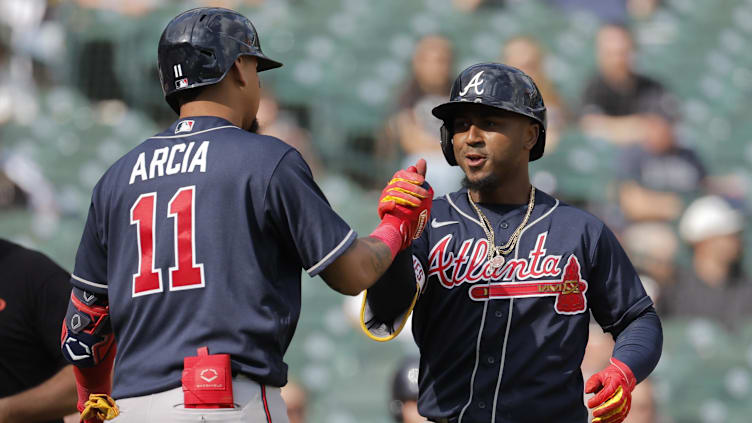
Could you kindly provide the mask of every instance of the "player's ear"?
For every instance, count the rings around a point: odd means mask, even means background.
[[[233,65],[230,69],[227,76],[231,78],[234,83],[241,87],[245,87],[248,83],[247,79],[244,74],[243,69],[244,64],[243,61],[244,57],[242,56],[236,59]]]
[[[540,130],[540,126],[538,122],[530,120],[524,131],[524,145],[527,150],[531,150],[537,142]]]
[[[235,61],[228,74],[240,87],[246,87],[252,85],[259,85],[254,81],[257,79],[256,74],[257,61],[255,57],[249,56],[240,56]]]

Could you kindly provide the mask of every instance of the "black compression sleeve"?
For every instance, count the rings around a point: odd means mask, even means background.
[[[630,323],[616,336],[613,356],[628,365],[636,378],[638,383],[645,379],[655,368],[661,356],[663,340],[661,322],[652,305]]]
[[[414,298],[417,289],[412,262],[412,250],[408,248],[397,254],[392,264],[379,280],[367,290],[366,300],[374,316],[373,321],[390,324],[408,309]]]

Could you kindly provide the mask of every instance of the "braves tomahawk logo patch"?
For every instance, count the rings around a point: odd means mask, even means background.
[[[480,301],[495,299],[542,297],[551,296],[555,297],[554,309],[558,314],[576,314],[583,313],[587,308],[587,301],[585,295],[589,284],[581,276],[579,261],[575,255],[571,255],[565,268],[562,279],[553,281],[538,281],[526,283],[510,282],[487,284],[478,284],[471,287],[468,294],[473,300]]]

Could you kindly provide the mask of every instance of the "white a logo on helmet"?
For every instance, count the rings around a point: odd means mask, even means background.
[[[484,81],[481,77],[484,71],[480,71],[474,75],[468,83],[459,94],[461,96],[465,96],[469,92],[470,88],[474,89],[476,95],[481,95],[485,92],[481,87]]]

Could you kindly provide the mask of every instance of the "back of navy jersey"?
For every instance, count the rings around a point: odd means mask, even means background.
[[[84,289],[108,295],[112,322],[117,342],[113,397],[119,398],[143,395],[180,386],[183,357],[196,354],[196,348],[207,345],[211,353],[231,353],[234,369],[265,385],[281,386],[286,383],[287,366],[282,359],[293,335],[300,311],[300,273],[303,268],[313,277],[343,253],[356,238],[356,234],[331,208],[311,176],[310,169],[297,151],[276,138],[251,134],[218,117],[192,117],[177,121],[169,130],[147,140],[116,162],[104,175],[94,189],[90,210],[76,259],[72,283]]]

